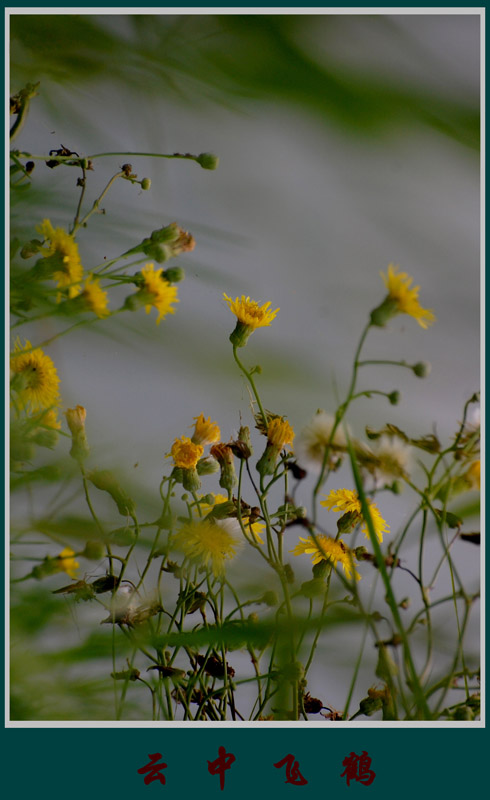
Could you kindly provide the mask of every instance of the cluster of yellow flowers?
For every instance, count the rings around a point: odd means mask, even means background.
[[[201,500],[198,506],[205,519],[185,524],[176,536],[175,543],[188,558],[210,567],[216,576],[221,575],[226,561],[235,557],[241,543],[239,538],[240,526],[234,518],[217,519],[212,516],[213,509],[229,500],[234,478],[233,452],[230,446],[224,443],[216,444],[220,437],[219,427],[201,414],[197,419],[193,436],[176,439],[171,449],[175,467],[182,470],[184,488],[198,489],[197,467],[204,452],[204,444],[214,444],[209,453],[220,463],[223,478],[228,468],[228,478],[221,484],[229,490],[228,498],[221,494],[214,495],[214,503]],[[405,313],[414,318],[423,328],[434,320],[434,313],[421,307],[418,301],[419,287],[410,288],[412,281],[406,273],[397,273],[397,268],[390,264],[384,280],[388,290],[381,315],[372,320],[372,324],[382,324],[396,313]],[[342,567],[348,579],[360,579],[353,553],[342,539],[312,534],[306,538],[300,537],[299,542],[291,552],[295,555],[310,554],[313,564],[325,562]],[[235,348],[245,346],[250,336],[256,329],[270,325],[280,309],[272,310],[270,301],[261,305],[247,296],[232,298],[225,293],[224,298],[237,321],[230,339]],[[274,474],[279,453],[293,444],[294,432],[289,422],[280,416],[271,416],[264,430],[267,440],[266,449],[256,465],[262,475]],[[344,513],[342,518],[349,521],[342,527],[345,532],[359,525],[369,539],[367,520],[363,516],[361,502],[356,492],[348,489],[338,489],[331,492],[321,503],[326,509]],[[370,519],[379,542],[390,529],[375,504],[369,499],[367,503]],[[242,521],[248,529],[251,542],[256,546],[263,543],[261,535],[266,525],[243,516]],[[333,424],[328,417],[326,424],[321,417],[323,442],[318,445],[318,423],[309,435],[316,440],[311,445],[323,452]],[[346,450],[346,438],[340,430],[333,438],[334,449]]]

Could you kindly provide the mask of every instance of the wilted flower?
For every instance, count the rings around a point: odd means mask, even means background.
[[[329,444],[329,451],[328,464],[330,468],[336,467],[339,463],[341,456],[347,452],[347,440],[343,428],[339,425],[332,436],[335,420],[334,416],[322,410],[318,410],[312,419],[302,430],[299,435],[297,449],[301,460],[305,461],[309,466],[321,468],[326,449]]]

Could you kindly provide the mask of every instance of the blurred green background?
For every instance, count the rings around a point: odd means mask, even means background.
[[[127,159],[139,176],[153,180],[149,193],[122,183],[104,202],[106,214],[93,217],[78,239],[85,270],[137,243],[156,227],[176,221],[196,237],[196,250],[177,259],[188,277],[179,287],[178,312],[156,328],[154,314],[126,314],[57,340],[48,350],[60,373],[63,408],[85,405],[94,465],[119,469],[147,519],[158,506],[157,491],[169,447],[201,411],[219,422],[225,441],[250,417],[248,392],[234,365],[228,338],[234,322],[221,294],[244,294],[282,309],[271,327],[255,332],[245,353],[247,363],[264,367],[259,386],[266,407],[287,416],[298,431],[319,407],[331,411],[345,391],[357,340],[370,310],[382,300],[384,286],[378,274],[393,260],[421,285],[421,304],[436,311],[437,323],[426,332],[406,316],[369,335],[364,357],[431,361],[432,376],[422,382],[408,372],[374,367],[360,388],[399,389],[403,400],[395,409],[377,398],[355,405],[349,421],[356,435],[390,421],[415,436],[435,431],[443,440],[455,431],[465,401],[479,386],[480,232],[479,135],[480,17],[475,14],[353,14],[11,15],[11,93],[40,80],[40,88],[15,147],[40,154],[64,145],[80,154],[114,151],[217,153],[220,169],[209,173],[192,162],[130,157],[99,159],[89,177],[87,203]],[[84,607],[75,610],[37,585],[30,597],[20,583],[13,606],[13,653],[17,718],[110,718],[111,683],[97,658],[97,642],[85,640],[101,615]],[[49,171],[40,161],[32,175],[32,187],[12,209],[12,234],[23,240],[35,235],[34,226],[47,215],[55,226],[70,226],[78,197],[75,172],[61,167]],[[345,695],[343,672],[357,641],[349,629],[339,657],[316,674],[317,691],[338,708]],[[12,519],[26,528],[46,512],[54,489],[44,484],[31,492],[32,507],[21,492],[12,499]],[[402,525],[413,498],[384,499],[380,507],[395,532]],[[479,580],[475,553],[457,543],[463,574],[472,586]],[[47,320],[21,330],[34,343],[55,334],[58,323]],[[66,475],[73,471],[63,439],[54,457]],[[67,643],[66,669],[53,653]],[[400,578],[400,593],[414,593],[414,584]],[[81,512],[80,497],[74,495],[71,512]],[[351,480],[347,467],[338,479],[339,486]],[[477,618],[471,645],[478,649]],[[362,588],[370,589],[372,576],[367,573]],[[308,503],[308,481],[301,500]],[[93,674],[83,665],[92,658]]]

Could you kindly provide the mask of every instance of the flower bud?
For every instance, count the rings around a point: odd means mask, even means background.
[[[163,277],[170,283],[178,283],[184,280],[185,276],[184,269],[178,266],[177,266],[166,269],[162,274],[162,278]]]
[[[370,317],[370,324],[379,327],[384,327],[388,321],[398,313],[398,303],[388,295],[380,305],[371,312]]]
[[[203,169],[214,170],[218,167],[219,163],[219,157],[211,153],[202,153],[196,158],[197,164],[198,162]]]
[[[183,478],[182,481],[184,489],[190,492],[195,492],[201,488],[201,484],[196,467],[191,467],[189,468],[183,468],[182,471]]]
[[[68,409],[65,413],[69,429],[72,434],[72,446],[70,452],[71,457],[80,462],[83,462],[89,454],[89,448],[85,429],[86,409],[78,404],[75,409]]]
[[[361,700],[360,705],[360,712],[366,716],[370,716],[382,709],[383,705],[382,701],[380,697],[368,697]]]
[[[221,472],[219,484],[221,486],[229,491],[237,484],[237,477],[235,472],[233,451],[227,444],[221,443],[213,446],[210,451],[211,455],[215,458],[220,466]]]
[[[351,533],[358,523],[361,521],[362,517],[357,511],[349,511],[342,515],[337,522],[338,532],[346,534]]]
[[[425,378],[430,374],[431,370],[431,364],[426,361],[421,361],[423,362],[418,362],[414,365],[413,365],[412,369],[415,375],[420,378]]]
[[[312,572],[315,580],[322,579],[326,573],[328,568],[331,568],[331,564],[327,560],[323,559],[314,565],[313,564]]]
[[[141,188],[144,190],[149,190],[151,185],[151,179],[147,178],[143,178],[141,181]]]
[[[102,542],[95,540],[91,540],[86,542],[84,550],[81,554],[84,557],[90,560],[94,560],[96,561],[104,558],[105,554],[105,548]]]
[[[398,405],[398,404],[400,400],[400,392],[396,390],[395,390],[388,395],[388,397],[390,404],[394,405]]]
[[[199,475],[207,475],[215,473],[219,470],[219,466],[214,458],[205,457],[201,459],[197,462],[196,468]],[[213,501],[212,499],[210,505]]]
[[[260,601],[260,602],[265,604],[270,607],[276,606],[279,603],[277,594],[273,591],[269,590],[270,591],[265,592]]]

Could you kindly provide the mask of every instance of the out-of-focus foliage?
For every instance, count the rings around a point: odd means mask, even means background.
[[[337,36],[338,16],[252,15],[184,15],[180,16],[136,15],[122,18],[84,15],[24,15],[11,17],[12,47],[12,79],[18,83],[47,78],[50,82],[69,88],[88,81],[107,78],[148,95],[178,94],[184,100],[199,102],[206,99],[235,104],[256,99],[275,103],[284,102],[318,115],[325,120],[357,135],[375,133],[390,127],[400,128],[413,123],[428,125],[472,148],[479,145],[479,98],[469,96],[462,103],[424,87],[339,64],[329,54],[329,43]],[[315,59],[310,34],[321,19],[326,58]],[[370,21],[382,29],[390,22],[380,15]],[[51,94],[52,107],[56,112],[56,102]],[[401,37],[401,33],[393,29],[393,35]],[[58,108],[58,115],[67,110]]]

